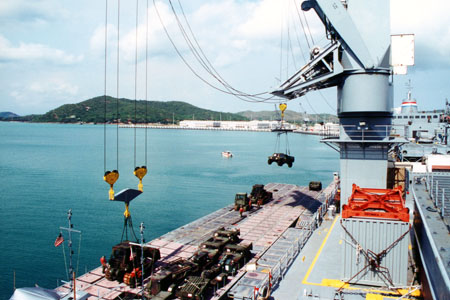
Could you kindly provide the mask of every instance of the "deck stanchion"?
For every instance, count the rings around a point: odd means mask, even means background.
[[[442,191],[442,205],[441,212],[441,216],[444,217],[445,207],[445,188],[443,188]]]
[[[435,204],[437,208],[438,205],[438,201],[437,203],[438,199],[438,180],[436,180],[436,186],[435,193],[436,191],[435,200]]]

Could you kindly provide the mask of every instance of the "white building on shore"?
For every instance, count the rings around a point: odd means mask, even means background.
[[[278,121],[260,121],[256,120],[248,121],[212,121],[190,120],[183,120],[185,121],[180,121],[179,125],[181,128],[192,129],[211,129],[234,130],[257,131],[269,131],[277,128],[280,126]],[[295,125],[285,122],[283,124],[286,129],[295,129]]]

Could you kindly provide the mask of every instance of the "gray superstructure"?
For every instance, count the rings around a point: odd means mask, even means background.
[[[445,109],[429,111],[420,111],[416,100],[412,98],[410,91],[407,98],[403,100],[401,107],[394,110],[391,134],[403,137],[409,142],[400,145],[397,149],[397,155],[401,161],[418,161],[430,154],[450,154],[450,146],[448,145],[449,119],[450,112],[448,102],[445,105]]]

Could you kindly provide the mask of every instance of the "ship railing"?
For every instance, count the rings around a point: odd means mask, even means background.
[[[363,141],[368,140],[378,140],[382,139],[391,135],[392,125],[375,125],[370,127],[365,124],[359,125],[341,125],[344,129],[345,134],[352,140],[359,140]]]
[[[439,173],[427,172],[426,181],[427,187],[436,209],[438,210],[442,218],[450,218],[450,174],[443,173]]]

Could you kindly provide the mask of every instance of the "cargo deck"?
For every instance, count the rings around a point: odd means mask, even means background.
[[[191,257],[203,241],[212,236],[213,232],[222,227],[240,229],[240,237],[243,243],[253,243],[253,251],[254,256],[251,262],[255,262],[260,259],[267,260],[267,255],[263,257],[282,236],[296,242],[297,246],[293,246],[289,253],[281,251],[281,256],[277,256],[280,252],[280,247],[272,249],[272,259],[279,259],[285,266],[278,272],[280,276],[285,272],[293,257],[304,244],[304,240],[308,238],[319,219],[325,214],[337,187],[337,182],[333,181],[329,186],[319,192],[311,191],[306,187],[287,184],[270,183],[265,186],[266,190],[273,193],[273,200],[259,208],[253,207],[250,211],[246,212],[241,216],[239,212],[234,210],[232,205],[227,206],[168,233],[146,244],[158,248],[161,253],[161,258],[155,265],[155,273],[168,262],[181,258],[185,259]],[[83,291],[92,295],[86,299],[115,299],[127,293],[140,295],[141,287],[131,288],[123,283],[107,280],[102,273],[101,266],[80,276],[76,280],[77,291]],[[230,289],[242,279],[246,273],[245,265],[224,287],[217,287],[213,299],[220,299],[228,293]],[[299,228],[297,232],[306,232],[301,236],[294,236],[286,230],[297,224]],[[69,285],[65,284],[57,288],[58,292],[69,292]],[[148,283],[148,276],[143,283]],[[286,260],[288,253],[290,258]]]

